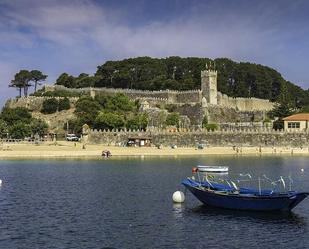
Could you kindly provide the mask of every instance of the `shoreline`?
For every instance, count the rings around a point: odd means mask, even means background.
[[[0,145],[0,159],[21,158],[42,158],[46,159],[51,158],[102,158],[101,154],[103,150],[109,150],[113,157],[132,157],[175,156],[189,156],[218,155],[255,156],[270,155],[274,156],[303,155],[309,155],[309,148],[275,147],[226,147],[207,147],[203,149],[198,149],[193,147],[183,148],[182,147],[173,149],[169,147],[164,147],[161,149],[154,147],[127,147],[109,146],[101,144],[99,145],[87,145],[84,150],[81,143],[80,143],[62,141],[55,144],[47,142],[39,145],[31,144],[4,144]]]

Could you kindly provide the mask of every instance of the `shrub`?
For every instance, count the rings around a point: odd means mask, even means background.
[[[6,137],[6,136],[8,132],[8,126],[6,122],[4,120],[0,119],[0,138]]]
[[[166,120],[166,125],[170,126],[168,125],[179,127],[179,122],[180,118],[179,113],[170,113],[172,114],[168,114]]]
[[[145,130],[148,124],[148,115],[146,114],[138,114],[131,118],[127,121],[126,128],[134,130],[133,129],[137,130],[138,129],[140,129]]]
[[[59,100],[58,107],[58,111],[66,110],[70,109],[70,102],[68,98],[66,97],[64,98]]]
[[[16,108],[4,108],[1,114],[1,119],[5,121],[8,126],[10,126],[14,124],[19,121],[23,122],[24,123],[28,123],[28,125],[31,121],[32,116],[28,109],[23,107],[18,107]]]
[[[11,138],[20,139],[24,139],[25,137],[29,137],[31,134],[31,130],[29,125],[21,122],[18,122],[9,127],[9,133]]]
[[[177,105],[173,104],[166,104],[165,107],[166,110],[171,113],[176,111],[177,107]]]
[[[107,129],[122,128],[124,127],[125,121],[123,116],[115,113],[107,112],[101,112],[97,117],[95,120],[95,127],[98,129]]]
[[[206,131],[214,131],[218,129],[218,125],[216,124],[208,124],[204,127],[208,130]]]
[[[54,98],[50,98],[52,99],[47,99],[43,101],[43,104],[41,112],[45,114],[49,114],[57,112],[58,108],[58,101]]]
[[[48,126],[46,122],[42,120],[38,119],[34,119],[36,118],[32,119],[32,120],[30,124],[30,128],[32,133],[32,135],[39,134],[37,135],[42,136],[46,134],[47,134],[48,130]]]
[[[206,127],[208,123],[208,117],[205,115],[202,121],[202,127],[205,128],[206,128]]]

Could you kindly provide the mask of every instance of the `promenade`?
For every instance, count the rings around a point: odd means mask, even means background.
[[[71,142],[61,141],[56,143],[49,142],[45,142],[38,145],[29,143],[30,144],[16,144],[4,143],[0,145],[0,158],[4,159],[7,158],[73,158],[96,157],[101,157],[102,150],[109,150],[112,154],[112,156],[178,156],[204,155],[250,155],[254,156],[265,155],[309,155],[309,147],[296,148],[288,147],[206,147],[203,149],[199,149],[191,147],[185,148],[180,148],[180,147],[173,149],[170,147],[163,147],[159,149],[155,147],[126,147],[110,146],[102,144],[94,145],[88,144],[84,146],[79,142]]]

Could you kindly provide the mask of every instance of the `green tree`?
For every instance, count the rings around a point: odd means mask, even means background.
[[[70,101],[66,96],[65,98],[59,99],[58,107],[58,111],[66,110],[70,109]]]
[[[31,136],[31,132],[30,125],[24,123],[20,121],[13,124],[13,125],[9,127],[9,134],[11,138],[18,139],[24,139],[25,137],[29,137]]]
[[[31,77],[31,81],[35,82],[34,83],[34,92],[38,91],[37,90],[37,85],[38,85],[42,84],[39,82],[46,80],[47,76],[48,75],[44,75],[41,71],[37,70],[32,70],[31,72],[30,70]]]
[[[119,111],[126,112],[133,111],[135,107],[134,102],[129,99],[128,97],[123,94],[116,94],[116,95],[109,98],[106,104],[105,108],[111,111]]]
[[[123,116],[119,114],[108,112],[100,112],[95,120],[95,128],[98,129],[106,129],[123,128],[125,124],[125,120]]]
[[[146,128],[148,124],[148,115],[144,113],[143,114],[139,114],[134,116],[133,117],[128,119],[126,124],[126,128],[133,130],[146,130]]]
[[[6,122],[4,120],[0,119],[0,138],[6,137],[8,132],[8,126]]]
[[[28,109],[23,107],[18,107],[16,108],[4,108],[2,111],[1,116],[0,118],[6,122],[8,126],[12,126],[14,124],[19,121],[29,124],[31,121],[32,116]]]
[[[180,118],[179,113],[174,113],[176,112],[172,113],[171,113],[167,115],[166,121],[166,125],[170,126],[174,126],[179,127],[179,122]]]
[[[206,127],[208,123],[208,117],[205,115],[203,118],[202,123],[202,127],[205,128],[206,128]]]
[[[58,100],[55,98],[49,98],[51,99],[47,99],[43,101],[42,108],[41,112],[45,114],[51,114],[57,112],[58,108]]]
[[[212,124],[208,124],[204,127],[209,131],[214,131],[218,129],[218,125],[213,123]]]
[[[48,130],[48,125],[45,121],[38,119],[33,118],[30,124],[30,127],[32,135],[38,134],[41,137],[46,134],[47,134]]]
[[[67,122],[69,123],[65,123],[63,129],[66,130],[68,129],[66,128],[70,128],[68,130],[68,133],[81,134],[82,132],[82,127],[85,123],[84,122],[81,118],[74,118],[76,119],[72,119]]]
[[[10,87],[14,87],[18,88],[19,92],[19,97],[21,97],[21,90],[24,89],[24,96],[28,97],[28,90],[31,85],[30,82],[32,77],[30,72],[27,70],[20,70],[19,72],[15,74],[14,78],[11,82]]]
[[[73,76],[66,74],[68,73],[64,73],[60,75],[57,79],[55,84],[58,85],[62,85],[69,88],[75,88],[76,86],[75,78]]]
[[[75,108],[75,113],[78,117],[80,120],[79,122],[83,123],[81,124],[88,124],[92,129],[94,126],[94,122],[99,112],[102,108],[100,104],[96,101],[94,100],[90,97],[82,97],[77,101],[75,105],[76,109]]]

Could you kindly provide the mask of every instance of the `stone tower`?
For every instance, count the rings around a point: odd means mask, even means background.
[[[201,88],[203,97],[205,97],[207,101],[207,103],[214,105],[217,105],[217,71],[216,71],[213,66],[213,69],[208,67],[206,63],[206,70],[201,71]]]

